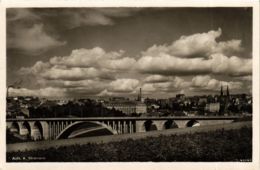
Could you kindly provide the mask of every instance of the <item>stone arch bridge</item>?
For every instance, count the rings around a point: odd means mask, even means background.
[[[26,136],[34,140],[49,140],[91,136],[110,135],[131,133],[144,132],[154,130],[161,130],[173,128],[183,128],[197,126],[214,125],[219,124],[230,123],[241,117],[237,116],[193,116],[191,117],[104,117],[64,118],[15,118],[7,119],[6,122],[7,129],[12,133],[22,136]]]

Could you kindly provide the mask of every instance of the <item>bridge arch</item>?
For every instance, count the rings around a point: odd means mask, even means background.
[[[31,132],[32,130],[31,137],[34,141],[35,140],[39,140],[43,138],[43,128],[41,122],[37,121],[33,123],[32,129]]]
[[[151,131],[158,130],[158,126],[157,128],[156,124],[153,124],[155,123],[151,120],[146,120],[148,121],[145,121],[143,125],[143,129],[146,131]]]
[[[163,129],[167,129],[178,128],[178,125],[172,120],[168,120],[164,123],[163,128]]]
[[[79,121],[71,124],[64,129],[57,135],[56,139],[63,139],[80,137],[84,136],[85,137],[107,135],[112,135],[117,134],[117,132],[113,130],[112,129],[112,128],[103,123],[98,122],[94,121]]]
[[[26,136],[26,135],[30,136],[31,132],[31,129],[30,124],[26,121],[24,121],[21,125],[20,131],[20,135],[22,135]]]
[[[200,125],[199,121],[195,120],[191,120],[186,123],[186,127],[191,127],[200,126]]]
[[[19,135],[20,131],[20,127],[18,123],[19,122],[12,122],[11,126],[10,127],[10,132],[14,133],[18,133]]]

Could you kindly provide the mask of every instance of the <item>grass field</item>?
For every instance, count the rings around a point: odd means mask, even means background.
[[[40,162],[42,161],[47,162],[101,162],[127,162],[138,161],[142,162],[151,161],[160,162],[183,161],[228,161],[251,161],[252,157],[252,128],[248,127],[243,127],[239,129],[227,130],[222,129],[209,132],[198,132],[190,134],[173,135],[167,136],[162,135],[158,137],[147,137],[143,139],[136,139],[138,140],[129,139],[121,141],[97,144],[90,144],[66,146],[55,148],[51,148],[43,150],[19,152],[11,152],[7,153],[7,162],[29,162],[33,161]]]

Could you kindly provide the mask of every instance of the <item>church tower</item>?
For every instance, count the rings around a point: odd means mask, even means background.
[[[137,101],[142,101],[142,92],[141,87],[138,95]]]
[[[219,113],[220,115],[224,114],[225,110],[225,104],[226,104],[224,95],[223,91],[223,87],[221,83],[220,95],[219,100],[220,106]]]
[[[227,84],[227,88],[226,93],[228,99],[230,97],[229,90],[229,86]]]
[[[225,103],[224,114],[228,114],[229,110],[228,112],[228,109],[230,105],[229,101],[230,102],[229,86],[227,84],[226,94],[225,99]]]
[[[221,84],[221,87],[220,96],[223,97],[223,86]]]

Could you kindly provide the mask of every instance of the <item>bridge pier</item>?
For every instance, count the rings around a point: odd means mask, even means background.
[[[129,122],[129,133],[133,133],[133,125],[131,119]]]
[[[115,123],[116,122],[112,121],[112,129],[115,130]]]
[[[127,132],[126,122],[127,121],[123,121],[123,134],[127,133],[126,130]]]
[[[13,132],[17,132],[20,136],[21,125],[22,127],[21,123],[17,122],[14,123],[13,121],[11,124],[10,131]],[[13,127],[16,125],[17,125],[17,127]]]
[[[173,121],[177,124],[178,128],[186,128],[186,124],[187,124],[189,120],[175,120]]]
[[[26,122],[18,122],[20,129],[20,133],[19,134],[23,136],[30,135],[30,131],[31,131],[30,127],[26,127]]]
[[[36,138],[34,138],[36,135],[36,131],[34,127],[35,121],[31,121],[29,122],[28,122],[30,126],[31,131],[30,134],[30,138],[34,140]]]
[[[152,122],[156,125],[158,131],[159,130],[164,130],[164,125],[166,121],[167,120],[157,120]]]
[[[111,122],[107,121],[107,126],[111,128],[110,123]]]
[[[49,125],[47,121],[40,121],[40,123],[42,127],[42,135],[43,139],[48,140],[50,136],[49,131]]]
[[[121,128],[121,123],[122,122],[118,121],[118,134],[121,134],[122,133]]]
[[[141,120],[136,120],[136,132],[145,132],[145,128],[144,125],[145,121]]]

